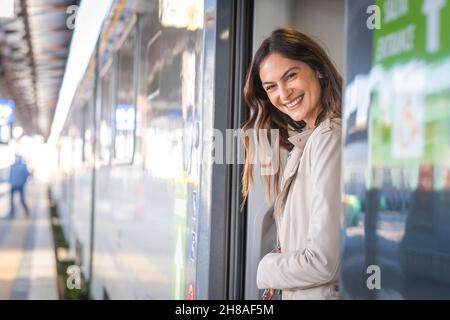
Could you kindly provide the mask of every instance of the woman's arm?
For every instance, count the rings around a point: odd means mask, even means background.
[[[282,289],[299,289],[317,286],[331,281],[338,271],[339,263],[340,219],[341,194],[340,189],[341,154],[341,141],[340,126],[332,130],[321,130],[320,135],[311,147],[311,179],[309,183],[312,193],[311,205],[312,211],[308,228],[306,249],[297,252],[269,253],[262,259],[258,267],[257,278],[257,286],[261,289],[269,288]]]

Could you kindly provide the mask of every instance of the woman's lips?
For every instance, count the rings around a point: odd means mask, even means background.
[[[303,100],[304,96],[304,94],[302,94],[302,95],[293,100],[292,102],[285,104],[285,106],[288,110],[292,110],[299,106]]]

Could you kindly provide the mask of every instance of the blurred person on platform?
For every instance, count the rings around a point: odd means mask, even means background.
[[[30,175],[27,165],[24,160],[20,155],[16,155],[15,162],[11,165],[10,170],[10,212],[9,216],[11,219],[15,217],[15,212],[14,195],[19,192],[21,203],[28,218],[29,215],[29,209],[26,203],[25,198],[25,189],[26,183]]]

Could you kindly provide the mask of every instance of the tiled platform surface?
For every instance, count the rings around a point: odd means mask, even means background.
[[[6,217],[0,217],[0,300],[7,299],[45,299],[58,299],[56,266],[50,222],[48,210],[47,189],[46,185],[30,181],[26,190],[27,203],[30,208],[30,217],[26,217],[16,194],[16,215],[13,220]]]

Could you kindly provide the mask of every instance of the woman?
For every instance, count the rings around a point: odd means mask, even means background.
[[[244,90],[245,99],[251,110],[251,117],[243,126],[244,136],[248,129],[269,130],[278,129],[280,146],[290,152],[283,172],[278,171],[271,177],[266,177],[266,190],[275,194],[274,214],[277,224],[280,251],[267,254],[259,263],[257,274],[257,285],[259,289],[270,289],[270,296],[275,289],[282,289],[282,299],[338,299],[340,220],[341,121],[341,97],[342,79],[323,49],[310,38],[298,31],[291,29],[278,29],[265,39],[255,54],[248,73]],[[243,179],[243,197],[247,197],[252,180],[252,166],[251,159],[254,152],[247,136],[245,140],[246,154]]]

